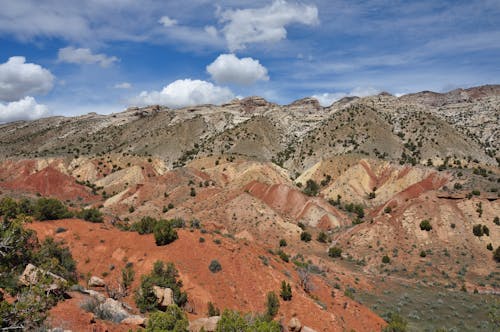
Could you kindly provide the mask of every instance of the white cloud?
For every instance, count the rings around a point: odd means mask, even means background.
[[[245,48],[246,44],[262,42],[276,42],[286,38],[287,32],[285,28],[288,24],[297,23],[308,25],[313,25],[319,23],[317,6],[312,6],[300,4],[290,4],[283,0],[276,0],[270,5],[261,8],[251,9],[228,10],[220,13],[220,18],[221,22],[226,24],[222,30],[224,34],[230,50],[233,51]]]
[[[39,104],[36,102],[35,98],[28,96],[23,99],[5,104],[0,103],[0,123],[4,122],[8,122],[22,120],[33,120],[49,115],[49,112],[47,106]]]
[[[46,69],[37,64],[27,63],[25,57],[19,56],[9,57],[7,62],[0,64],[0,100],[9,101],[15,101],[28,95],[39,94],[43,94],[49,92],[53,86],[54,77],[49,70]]]
[[[336,101],[345,97],[351,97],[355,96],[360,97],[364,97],[378,94],[381,91],[372,87],[356,87],[348,93],[344,92],[328,93],[316,94],[312,96],[314,98],[318,100],[320,104],[325,107],[329,106]]]
[[[216,82],[220,84],[231,83],[243,85],[249,85],[254,83],[259,80],[265,81],[269,80],[267,69],[258,62],[260,61],[248,57],[240,59],[233,54],[220,54],[215,61],[206,67],[207,71]]]
[[[213,26],[206,26],[205,25],[204,30],[207,34],[213,38],[217,38],[218,37],[218,33],[217,29]]]
[[[123,82],[121,83],[116,84],[115,83],[114,88],[119,89],[130,89],[132,86],[132,84],[128,82]]]
[[[75,48],[71,46],[59,49],[58,56],[58,61],[76,64],[98,64],[102,67],[107,67],[113,63],[119,60],[117,57],[113,56],[110,57],[104,54],[92,54],[91,50],[87,48]]]
[[[203,104],[221,104],[229,101],[234,98],[234,94],[227,88],[216,86],[209,82],[198,80],[185,79],[181,80],[177,80],[164,87],[161,91],[142,92],[136,97],[131,100],[131,104],[140,106],[156,104],[166,105],[171,108],[178,108]]]
[[[163,16],[157,21],[165,27],[171,27],[178,24],[177,20],[169,18],[168,16]]]

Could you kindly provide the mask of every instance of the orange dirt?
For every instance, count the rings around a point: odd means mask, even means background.
[[[74,178],[57,170],[54,166],[50,165],[38,171],[37,172],[35,162],[32,160],[18,162],[8,161],[3,163],[0,173],[0,178],[5,179],[0,184],[0,188],[11,190],[22,191],[32,194],[40,194],[43,196],[55,197],[64,200],[68,199],[75,200],[79,198],[88,201],[97,196],[92,195],[89,189],[83,185],[77,184]]]
[[[88,274],[102,276],[104,272],[110,273],[104,278],[110,285],[118,281],[121,269],[127,262],[133,262],[136,275],[132,288],[136,288],[139,284],[140,276],[150,272],[155,260],[172,261],[179,271],[195,313],[190,314],[190,319],[205,316],[208,301],[215,303],[218,307],[257,312],[263,312],[267,292],[272,291],[279,293],[281,281],[286,279],[293,285],[293,299],[289,302],[282,302],[278,318],[286,322],[293,316],[298,316],[303,323],[320,331],[341,331],[353,329],[360,331],[380,330],[385,324],[383,320],[368,309],[344,296],[337,290],[335,297],[330,296],[331,290],[320,278],[314,277],[316,288],[314,295],[328,307],[324,310],[307,294],[298,285],[298,279],[292,263],[286,264],[256,245],[244,240],[234,240],[215,234],[202,234],[198,231],[179,230],[179,239],[169,245],[160,247],[156,246],[152,235],[141,235],[131,232],[123,232],[102,224],[94,224],[74,219],[46,222],[36,222],[27,226],[37,231],[39,237],[52,236],[67,243],[77,263],[78,271],[84,276]],[[71,312],[66,306],[76,307],[78,300],[72,299],[61,304],[52,311],[53,319],[70,319],[68,328],[78,330],[82,321],[78,319],[73,323],[67,312]],[[214,274],[209,271],[208,266],[213,259],[217,259],[222,265],[222,271]],[[56,227],[66,227],[66,232],[55,234]],[[133,306],[133,296],[129,295],[124,301]],[[266,257],[270,264],[265,266],[259,257]],[[220,246],[212,241],[216,238],[221,240]],[[200,237],[207,239],[203,244],[198,241]],[[115,268],[110,270],[112,264]]]

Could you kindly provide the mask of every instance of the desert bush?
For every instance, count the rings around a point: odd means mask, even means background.
[[[292,298],[292,290],[290,284],[285,281],[282,281],[281,287],[280,296],[284,301],[290,301]]]
[[[287,245],[287,243],[285,239],[280,239],[279,244],[280,247],[286,247]]]
[[[494,251],[493,256],[493,257],[496,262],[500,262],[500,246]]]
[[[178,279],[179,275],[177,270],[174,264],[169,262],[165,266],[165,263],[161,261],[156,261],[150,274],[142,276],[140,286],[135,295],[135,301],[137,306],[141,312],[152,311],[158,309],[157,299],[153,291],[153,286],[158,286],[164,288],[168,288],[172,289],[174,297],[174,302],[179,306],[183,306],[187,301],[187,293],[181,291],[182,281]]]
[[[155,239],[156,245],[161,246],[166,245],[178,239],[178,235],[176,230],[175,230],[171,221],[164,220],[160,219],[154,226],[153,231]]]
[[[145,234],[149,234],[153,233],[154,229],[155,224],[156,225],[157,221],[156,219],[148,216],[141,218],[141,220],[133,224],[132,224],[130,229],[137,232],[142,235]]]
[[[189,322],[185,313],[176,305],[171,305],[166,308],[165,312],[158,311],[151,314],[148,320],[146,328],[147,332],[167,331],[178,332],[188,332],[188,328]]]
[[[391,263],[390,262],[390,258],[386,255],[385,254],[382,258],[382,263],[387,264]]]
[[[19,207],[16,201],[13,199],[9,197],[5,197],[0,200],[0,216],[2,216],[7,219],[15,218],[19,213],[20,211]]]
[[[429,220],[424,220],[422,221],[421,221],[420,225],[420,229],[423,230],[428,231],[432,230],[432,227]]]
[[[388,324],[383,330],[383,332],[406,332],[408,323],[398,314],[394,313],[390,313],[388,314],[388,318],[387,320]]]
[[[212,273],[216,273],[222,270],[222,267],[220,263],[216,260],[212,260],[210,264],[209,265],[209,269]]]
[[[57,242],[51,237],[47,237],[41,244],[38,250],[34,253],[33,258],[34,264],[42,268],[60,276],[71,282],[76,282],[77,278],[76,263],[72,257],[69,248],[64,246],[64,242]]]
[[[130,264],[128,264],[121,270],[122,276],[122,282],[123,288],[127,291],[131,285],[134,280],[135,276],[135,272],[133,268],[133,266],[130,262]]]
[[[480,237],[484,235],[489,236],[489,228],[485,225],[479,224],[477,224],[473,226],[473,234],[478,237]]]
[[[301,233],[300,237],[301,241],[308,242],[310,242],[312,238],[311,234],[305,231]]]
[[[336,246],[329,248],[328,253],[329,256],[334,258],[339,257],[341,257],[342,251],[343,250],[339,247]]]
[[[220,316],[220,309],[215,306],[212,302],[208,302],[208,309],[207,313],[208,317],[219,316]]]
[[[267,320],[271,320],[275,317],[279,310],[280,305],[278,297],[275,292],[272,292],[272,291],[267,293],[266,307],[266,311],[265,315]]]
[[[88,209],[83,209],[79,212],[78,217],[90,222],[97,223],[102,223],[103,221],[103,215],[98,209],[94,208],[90,208]]]
[[[248,314],[244,316],[236,311],[226,310],[222,313],[221,318],[216,327],[216,332],[262,332],[281,332],[281,328],[278,322],[272,321],[266,321],[263,317],[253,316]]]
[[[278,250],[278,254],[283,261],[285,262],[289,262],[290,258],[290,255],[289,255],[283,251],[282,250]]]
[[[317,241],[322,243],[326,243],[328,240],[328,236],[325,232],[321,231],[318,235],[317,237]]]
[[[73,215],[67,208],[63,203],[56,199],[52,198],[41,198],[37,200],[34,210],[35,210],[35,215],[34,213],[35,218],[41,221],[48,220],[54,220],[68,218],[72,217]]]
[[[320,188],[319,186],[314,180],[310,179],[306,181],[306,187],[304,188],[303,193],[309,196],[317,196],[319,192]]]

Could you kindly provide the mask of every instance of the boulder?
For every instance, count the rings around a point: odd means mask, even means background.
[[[305,326],[303,326],[301,330],[301,332],[317,332],[317,331],[309,327]]]
[[[106,284],[104,280],[96,276],[92,276],[88,282],[88,286],[91,287],[102,287],[106,286]]]
[[[55,291],[62,290],[63,286],[67,284],[67,281],[63,278],[57,275],[39,268],[32,264],[28,264],[18,280],[20,285],[29,286],[38,284],[42,282],[42,277],[44,278],[48,277],[52,279],[52,283],[47,286],[45,290],[48,291]]]
[[[198,332],[203,329],[207,332],[212,332],[216,331],[217,325],[221,317],[219,316],[211,316],[213,317],[205,318],[200,318],[189,322],[189,331],[192,332]]]
[[[82,290],[82,293],[90,295],[90,296],[95,298],[100,302],[104,302],[106,299],[106,297],[102,294],[96,291],[87,289],[83,289],[85,290]]]
[[[296,317],[292,317],[288,324],[288,328],[290,332],[300,332],[302,327],[300,320]]]
[[[120,322],[122,324],[126,324],[140,326],[145,326],[146,324],[146,318],[138,315],[132,315],[124,319]]]
[[[106,313],[110,320],[118,323],[127,318],[131,316],[130,315],[126,309],[124,308],[120,302],[115,300],[111,298],[107,298],[103,303],[101,303],[99,307],[101,311],[102,312]]]
[[[173,292],[172,289],[168,288],[164,288],[157,286],[153,286],[153,291],[157,299],[158,304],[162,307],[166,307],[174,304]]]

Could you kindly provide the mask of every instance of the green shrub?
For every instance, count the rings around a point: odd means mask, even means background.
[[[342,251],[343,250],[339,247],[335,246],[330,248],[329,247],[328,254],[329,256],[335,258],[341,257]]]
[[[489,243],[486,248],[488,249],[486,250],[493,251],[493,248],[492,243]]]
[[[103,215],[98,209],[94,208],[91,208],[87,209],[82,209],[78,215],[81,218],[87,221],[89,221],[95,223],[102,223],[103,221]]]
[[[287,243],[285,239],[280,239],[279,244],[280,247],[286,247],[287,245]]]
[[[426,251],[422,250],[420,253],[420,257],[424,258],[424,257],[428,256],[427,255]]]
[[[266,307],[266,313],[265,315],[267,320],[271,320],[275,317],[279,310],[280,305],[278,297],[275,292],[270,291],[272,292],[268,292],[267,296]]]
[[[153,291],[153,286],[158,286],[164,288],[172,288],[175,305],[182,306],[187,302],[187,293],[181,291],[182,281],[178,279],[179,275],[178,272],[173,263],[167,263],[166,265],[161,261],[156,261],[150,274],[142,276],[140,286],[135,295],[135,301],[137,306],[141,312],[152,311],[158,309],[158,304],[157,299]]]
[[[38,251],[33,255],[34,264],[41,268],[42,268],[62,277],[71,282],[76,282],[77,280],[76,263],[72,257],[69,248],[64,246],[64,242],[57,242],[51,237],[47,237],[41,244]]]
[[[280,296],[284,301],[290,301],[292,298],[292,290],[290,284],[285,281],[282,281],[281,287]]]
[[[494,251],[493,256],[493,257],[495,261],[500,263],[500,246]]]
[[[305,231],[301,233],[300,237],[301,241],[308,242],[310,242],[312,238],[311,234]]]
[[[216,332],[237,332],[241,331],[245,332],[248,327],[248,323],[238,312],[226,309],[222,314],[221,318],[217,324]]]
[[[137,232],[142,235],[145,234],[149,234],[153,233],[157,220],[151,217],[147,216],[143,217],[140,221],[133,224],[132,224],[130,229]]]
[[[384,209],[384,213],[387,213],[388,214],[392,212],[392,208],[389,206],[388,206]]]
[[[169,331],[174,332],[188,332],[188,328],[189,322],[185,313],[176,305],[171,305],[166,308],[165,312],[158,311],[151,314],[149,318],[147,323],[146,330],[148,332]]]
[[[37,200],[35,207],[35,218],[41,221],[46,220],[55,220],[59,219],[70,218],[73,216],[71,212],[69,212],[67,208],[63,203],[56,199],[50,198],[41,198]]]
[[[387,255],[384,255],[382,258],[382,263],[387,264],[389,264],[391,260],[390,259]]]
[[[34,231],[23,229],[23,219],[17,218],[0,221],[0,241],[3,245],[0,249],[0,287],[16,298],[15,303],[9,304],[0,298],[0,329],[12,326],[23,326],[25,330],[39,330],[47,316],[48,310],[62,298],[62,294],[58,292],[50,292],[46,291],[54,281],[52,277],[48,276],[40,279],[37,284],[22,288],[18,284],[18,278],[28,263],[29,263],[64,277],[71,282],[76,280],[76,265],[70,254],[68,248],[62,246],[61,242],[56,242],[50,237],[40,244]]]
[[[281,328],[278,322],[272,321],[267,321],[261,317],[257,317],[250,315],[243,316],[239,312],[230,310],[225,310],[222,314],[216,328],[216,332],[281,332]]]
[[[489,236],[489,228],[485,225],[479,224],[477,224],[473,226],[473,234],[476,236],[480,237],[484,235]]]
[[[215,306],[212,302],[208,302],[208,309],[207,313],[208,317],[219,316],[220,316],[220,309]]]
[[[421,221],[420,225],[420,229],[423,230],[428,231],[432,230],[432,227],[429,220],[424,220],[422,221]]]
[[[19,214],[20,210],[18,205],[17,202],[13,199],[9,197],[4,197],[0,202],[0,216],[2,216],[7,219],[11,219],[16,217]]]
[[[319,186],[314,180],[310,179],[306,181],[306,187],[304,188],[303,193],[309,196],[317,196],[319,192],[320,188]]]
[[[383,330],[383,332],[406,332],[408,323],[398,314],[394,313],[390,313],[388,316],[388,321],[387,319],[388,324]]]
[[[131,285],[134,280],[135,276],[135,272],[133,268],[133,266],[130,262],[130,264],[128,264],[121,270],[122,276],[122,284],[125,290],[127,290]]]
[[[278,254],[283,261],[288,263],[290,259],[290,255],[288,255],[288,254],[281,250],[280,251],[279,249]]]
[[[169,244],[178,239],[178,235],[176,230],[175,230],[171,221],[160,219],[154,226],[153,231],[155,239],[156,245],[161,246]]]
[[[328,236],[325,232],[321,231],[318,235],[317,240],[318,242],[325,243],[328,241]]]
[[[220,263],[216,260],[212,260],[210,264],[209,265],[209,269],[212,273],[216,273],[222,270],[222,267]]]

